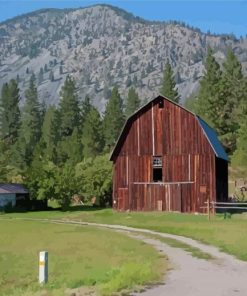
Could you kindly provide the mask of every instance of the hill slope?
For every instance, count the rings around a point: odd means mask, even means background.
[[[34,72],[37,78],[40,99],[50,104],[57,104],[59,99],[59,92],[67,74],[74,76],[77,82],[79,96],[83,99],[87,93],[92,97],[96,106],[103,110],[110,88],[114,85],[118,85],[121,95],[126,96],[129,85],[134,85],[143,99],[152,97],[159,92],[164,66],[168,59],[175,71],[175,75],[179,91],[183,100],[197,89],[199,80],[203,72],[203,60],[208,46],[212,47],[219,62],[223,61],[228,47],[232,47],[242,63],[245,73],[247,68],[247,39],[238,40],[232,36],[222,35],[217,36],[209,35],[175,22],[149,22],[136,17],[120,9],[106,5],[97,5],[81,9],[46,9],[20,16],[0,24],[0,85],[9,79],[18,77],[23,97],[23,91],[27,86],[31,73]]]

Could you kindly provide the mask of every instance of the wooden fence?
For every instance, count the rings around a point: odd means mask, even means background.
[[[209,201],[208,199],[208,201],[204,203],[208,205],[200,208],[207,208],[208,220],[210,220],[211,213],[213,213],[213,215],[216,211],[216,209],[226,209],[226,210],[230,209],[234,209],[247,210],[247,202],[221,202]]]

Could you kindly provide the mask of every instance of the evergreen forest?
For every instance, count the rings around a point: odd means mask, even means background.
[[[71,76],[67,76],[60,93],[60,103],[56,106],[46,106],[38,96],[37,84],[42,74],[37,78],[32,74],[26,92],[24,105],[20,104],[20,94],[18,86],[18,80],[13,79],[6,83],[2,87],[0,98],[0,182],[17,183],[23,183],[28,188],[32,199],[55,199],[64,210],[71,204],[71,197],[78,196],[85,202],[89,202],[94,196],[100,206],[111,205],[112,171],[112,164],[109,160],[110,153],[114,146],[125,121],[128,117],[140,107],[143,102],[132,85],[126,91],[125,98],[121,98],[117,86],[111,90],[105,107],[105,111],[101,114],[93,104],[91,97],[79,98],[75,81]],[[186,107],[200,116],[216,131],[231,160],[231,165],[244,168],[247,172],[247,79],[243,74],[241,64],[229,48],[225,61],[220,65],[216,60],[212,51],[209,47],[205,63],[205,72],[200,81],[200,90],[187,103]],[[179,104],[179,97],[171,65],[167,63],[164,70],[163,81],[160,93]]]

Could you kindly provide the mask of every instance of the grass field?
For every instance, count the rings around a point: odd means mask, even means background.
[[[91,286],[102,295],[112,295],[112,292],[132,288],[137,285],[141,285],[152,281],[159,280],[166,267],[166,260],[162,259],[158,252],[151,247],[139,241],[129,238],[122,234],[106,230],[89,227],[83,227],[67,225],[60,225],[41,222],[14,220],[0,220],[0,231],[1,235],[0,252],[0,296],[13,295],[17,296],[34,295],[64,295],[64,291],[68,288],[84,287]],[[43,289],[37,284],[38,270],[38,252],[46,249],[49,253],[49,282]]]
[[[214,216],[211,221],[207,221],[207,217],[202,215],[176,214],[155,212],[151,213],[119,213],[115,212],[110,209],[98,210],[87,208],[79,210],[80,208],[73,207],[72,211],[64,212],[58,211],[17,214],[7,214],[2,216],[9,218],[14,217],[55,218],[58,219],[70,219],[83,221],[125,225],[140,228],[145,228],[157,231],[171,233],[190,237],[206,243],[214,245],[226,252],[232,254],[241,259],[247,261],[247,214],[233,215],[231,219],[224,219],[222,215]]]

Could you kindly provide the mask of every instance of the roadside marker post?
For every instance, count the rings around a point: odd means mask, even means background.
[[[39,253],[39,282],[40,284],[44,284],[48,282],[48,253],[47,251],[43,251]]]

